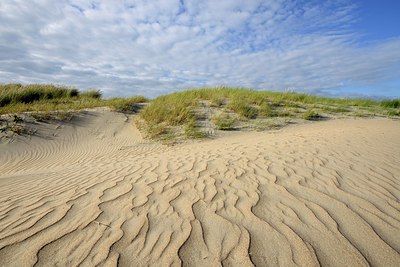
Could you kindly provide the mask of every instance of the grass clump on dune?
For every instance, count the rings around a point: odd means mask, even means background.
[[[237,125],[237,119],[232,116],[228,114],[221,114],[219,115],[214,117],[213,119],[213,123],[216,125],[217,129],[227,131],[236,129],[235,128],[236,123]]]
[[[102,95],[101,91],[96,89],[91,89],[84,91],[79,94],[80,97],[83,98],[100,99],[101,99]]]
[[[85,91],[79,91],[78,89],[48,84],[34,84],[30,85],[12,84],[4,84],[0,86],[0,114],[18,113],[25,112],[47,112],[65,110],[78,110],[87,108],[102,107],[110,107],[117,111],[124,112],[136,112],[138,109],[135,104],[149,101],[144,97],[140,96],[128,98],[124,98],[102,99],[102,94],[100,90],[92,89]]]
[[[152,124],[156,124],[164,122],[168,125],[173,126],[186,124],[189,121],[194,117],[193,109],[196,104],[197,98],[184,92],[181,92],[159,97],[153,100],[148,107],[145,108],[141,113],[141,117],[146,121]]]
[[[400,99],[396,99],[392,100],[389,100],[381,101],[380,105],[383,107],[390,108],[400,108]]]
[[[303,118],[306,120],[317,120],[321,118],[321,115],[317,112],[313,110],[309,110],[303,113]]]
[[[8,105],[20,103],[27,104],[42,100],[46,100],[66,98],[72,98],[77,97],[79,93],[77,89],[73,88],[63,87],[65,86],[46,85],[34,84],[30,85],[12,84],[7,84],[3,85],[0,85],[0,108]]]
[[[200,130],[195,119],[193,118],[189,120],[185,127],[185,133],[186,137],[191,138],[204,138],[206,135],[206,133]]]
[[[240,115],[241,117],[249,119],[253,119],[257,117],[258,113],[258,109],[256,108],[250,103],[244,99],[240,99],[239,98],[231,100],[227,106],[227,108]]]

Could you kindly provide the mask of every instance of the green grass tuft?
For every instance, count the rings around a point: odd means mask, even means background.
[[[309,110],[303,113],[303,119],[308,120],[317,120],[321,118],[321,115],[317,112],[313,110]]]
[[[79,94],[81,98],[85,98],[100,99],[102,96],[102,92],[100,90],[94,89],[91,89],[84,91]]]
[[[380,105],[383,107],[390,108],[400,108],[400,99],[394,99],[396,100],[391,100],[381,101]]]
[[[244,99],[233,99],[228,103],[227,108],[233,111],[238,114],[242,117],[245,118],[252,119],[256,118],[258,114],[258,109],[251,105],[252,104],[250,101],[250,103]]]
[[[190,138],[194,138],[198,139],[199,138],[203,138],[207,136],[206,133],[202,132],[197,125],[195,118],[193,118],[189,120],[185,127],[185,133],[186,137]]]
[[[87,108],[102,107],[110,107],[119,112],[136,112],[141,108],[136,104],[149,101],[145,97],[139,96],[128,98],[115,98],[106,100],[101,98],[101,92],[95,89],[91,89],[87,91],[81,92],[74,88],[69,88],[64,86],[60,86],[40,84],[27,85],[15,84],[0,84],[0,114],[6,114],[26,112],[47,112],[67,110],[78,110]]]
[[[235,126],[237,123],[237,119],[232,116],[231,116],[228,114],[223,114],[213,117],[213,123],[216,125],[217,129],[227,131],[231,130],[235,130]]]

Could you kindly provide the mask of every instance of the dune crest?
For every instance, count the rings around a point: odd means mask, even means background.
[[[41,135],[0,146],[0,266],[78,266],[150,266],[308,266],[399,266],[400,260],[400,122],[383,119],[357,119],[327,121],[287,128],[272,132],[237,133],[217,139],[168,147],[143,140],[132,122],[132,117],[103,110],[83,112],[76,120],[59,126],[43,125]]]

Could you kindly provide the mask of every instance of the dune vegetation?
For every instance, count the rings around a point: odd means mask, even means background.
[[[138,96],[127,98],[121,98],[103,99],[101,91],[96,89],[90,89],[86,91],[80,91],[77,89],[64,86],[60,86],[49,84],[34,84],[30,85],[12,84],[4,84],[0,86],[0,115],[5,114],[27,112],[46,112],[59,111],[78,110],[88,108],[101,107],[108,106],[118,111],[129,112],[133,104],[146,102],[149,100],[142,96]]]
[[[116,111],[128,113],[140,113],[135,122],[138,127],[148,138],[168,141],[186,138],[201,138],[212,135],[219,130],[263,130],[277,128],[293,123],[309,120],[322,120],[334,117],[400,117],[400,99],[380,101],[365,99],[328,98],[290,92],[259,91],[241,88],[221,87],[194,89],[176,92],[149,100],[141,95],[128,98],[119,98],[103,99],[101,91],[94,89],[83,91],[73,88],[48,84],[34,84],[30,85],[12,84],[2,84],[0,88],[0,115],[7,114],[18,117],[19,113],[29,112],[38,121],[53,119],[71,119],[69,112],[88,108],[103,107],[109,107]]]
[[[320,97],[304,94],[284,92],[259,91],[240,88],[217,87],[213,88],[194,89],[173,93],[156,98],[139,114],[143,121],[142,128],[152,138],[157,137],[164,139],[180,136],[201,137],[212,134],[214,130],[241,130],[250,129],[261,130],[280,127],[284,125],[302,120],[321,120],[333,117],[391,117],[400,115],[399,100],[377,101],[366,99],[348,99]]]

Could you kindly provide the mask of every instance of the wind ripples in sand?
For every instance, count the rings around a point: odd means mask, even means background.
[[[204,142],[167,147],[144,142],[130,123],[118,117],[119,121],[103,130],[102,126],[116,114],[100,114],[90,126],[74,129],[67,139],[35,143],[34,149],[28,149],[18,155],[9,151],[2,153],[0,172],[0,265],[9,266],[43,265],[84,266],[104,265],[139,266],[254,266],[332,266],[395,266],[400,264],[400,165],[400,129],[398,121],[370,120],[335,121],[297,127],[274,133],[244,133]]]

